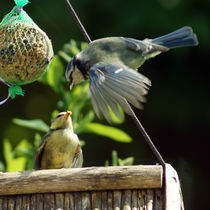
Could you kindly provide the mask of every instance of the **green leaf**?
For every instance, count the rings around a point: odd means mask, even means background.
[[[0,163],[0,172],[5,171],[5,166],[1,160]]]
[[[134,157],[129,157],[125,159],[122,159],[118,158],[119,167],[120,166],[126,166],[133,165],[134,161]]]
[[[63,58],[66,62],[68,62],[72,59],[71,58],[68,54],[63,51],[59,50],[61,51],[58,51],[58,55]]]
[[[58,56],[54,56],[54,57],[50,65],[48,70],[38,81],[42,82],[50,86],[58,93],[61,87],[61,83],[63,75],[64,77],[63,71],[64,73],[64,66]]]
[[[75,123],[74,126],[75,133],[79,134],[80,133],[84,130],[86,125],[92,121],[93,121],[95,115],[94,114],[93,110],[91,110],[82,118],[83,119],[78,122],[80,123]]]
[[[107,159],[105,162],[105,166],[104,164],[105,167],[109,166],[109,161]]]
[[[88,43],[86,42],[81,42],[81,50],[83,50],[87,47]]]
[[[113,150],[112,153],[112,166],[117,166],[118,164],[118,154],[116,150]]]
[[[27,161],[27,158],[23,157],[14,158],[14,152],[12,150],[12,146],[8,139],[5,139],[3,143],[4,150],[4,156],[6,163],[6,171],[9,172],[22,171],[26,168],[25,167]],[[26,140],[22,140],[17,146],[16,148],[22,147],[26,146],[27,143]]]
[[[84,147],[86,143],[84,140],[79,139],[81,147]]]
[[[30,120],[26,120],[15,118],[12,120],[14,124],[24,127],[33,129],[44,132],[48,132],[49,128],[49,126],[43,121],[39,119]]]
[[[42,138],[39,133],[36,133],[34,137],[34,147],[37,149],[39,146],[42,140]]]
[[[119,142],[128,143],[129,143],[133,140],[132,139],[128,134],[121,130],[120,129],[105,125],[104,125],[97,123],[89,123],[85,126],[84,131],[85,132],[93,133],[95,134],[107,137]]]
[[[116,116],[110,107],[108,107],[111,119],[111,122],[116,124],[120,124],[124,122],[124,117],[125,119],[124,112],[123,113],[122,109],[118,104],[118,108],[120,112],[120,114],[119,118]]]

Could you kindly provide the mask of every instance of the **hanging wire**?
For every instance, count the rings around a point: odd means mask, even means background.
[[[0,102],[0,106],[7,102],[8,100],[11,96],[11,95],[9,92],[7,98],[1,101]],[[10,87],[12,86],[10,85],[2,79],[0,77],[0,83],[2,83],[7,86]]]
[[[165,166],[165,162],[161,155],[153,143],[151,139],[144,128],[140,121],[138,119],[130,105],[125,98],[125,101],[129,109],[132,114],[133,115],[131,115],[133,119],[136,124],[137,127],[142,134],[147,143],[160,163],[161,165]]]
[[[65,0],[66,4],[70,11],[73,17],[81,31],[84,36],[84,37],[89,44],[91,42],[91,40],[83,25],[80,20],[72,6],[68,0]]]
[[[159,153],[157,149],[150,138],[146,131],[138,119],[130,105],[127,101],[128,100],[124,99],[128,107],[132,114],[132,118],[137,126],[137,127],[142,134],[145,140],[156,157],[157,159],[163,167],[165,171],[165,164],[166,164],[160,153]],[[90,43],[91,41],[91,40],[85,29],[77,15],[73,8],[68,0],[65,0],[66,3],[77,24],[79,27],[87,42]]]

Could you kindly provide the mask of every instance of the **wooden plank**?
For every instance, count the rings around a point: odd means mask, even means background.
[[[43,210],[44,204],[44,198],[43,194],[36,194],[36,200],[37,204],[36,202],[37,209],[35,209],[35,210],[39,209],[37,210]]]
[[[31,205],[31,210],[35,210],[38,209],[37,206],[37,196],[38,195],[34,194],[32,195],[31,196],[31,203],[30,201]]]
[[[54,209],[55,207],[55,194],[51,193],[46,193],[48,194],[44,194],[44,210]]]
[[[145,210],[146,208],[146,194],[145,190],[139,190],[138,193],[138,204],[139,210]]]
[[[22,209],[20,210],[29,210],[30,208],[30,195],[24,195],[22,199]]]
[[[56,193],[55,196],[55,205],[56,203],[55,207],[57,207],[54,209],[60,209],[60,210],[64,209],[64,194],[62,193]]]
[[[138,210],[138,201],[137,194],[137,190],[132,190],[132,198],[131,209],[134,210]]]
[[[4,197],[3,199],[3,197],[0,197],[0,210],[4,209],[3,208]]]
[[[75,201],[74,199],[75,205],[74,209],[81,210],[82,210],[82,198],[81,193],[77,192],[74,193],[74,197]]]
[[[7,209],[8,204],[8,200],[6,196],[3,197],[3,202],[2,207],[3,205],[2,210]]]
[[[147,205],[146,203],[147,209],[148,210],[153,210],[153,204],[154,194],[153,190],[147,190],[147,195],[146,199]]]
[[[102,204],[101,209],[104,210],[108,210],[108,195],[107,191],[102,191],[101,194],[101,200]]]
[[[16,197],[13,196],[9,197],[8,202],[8,208],[6,209],[10,210],[14,210],[15,208],[15,198]]]
[[[163,202],[162,197],[161,190],[155,190],[154,201],[154,210],[158,210],[161,209],[162,210],[163,208]]]
[[[82,199],[82,209],[85,210],[91,210],[91,198],[90,193],[86,192],[82,192],[84,193],[81,193]]]
[[[92,205],[92,209],[95,210],[101,210],[101,192],[93,192],[91,193],[91,197],[92,203],[91,201]]]
[[[132,204],[131,197],[131,190],[125,190],[124,192],[123,190],[122,197],[122,209],[125,210],[131,210],[131,202]]]
[[[166,164],[165,169],[165,200],[166,198],[165,205],[165,209],[168,210],[184,210],[184,205],[181,190],[178,174],[170,164]]]
[[[114,210],[120,210],[121,208],[121,200],[122,198],[121,191],[114,191],[113,194],[113,200]]]
[[[16,210],[22,210],[22,197],[24,196],[18,195],[16,198]]]
[[[65,193],[65,198],[64,209],[73,210],[74,210],[74,197],[73,193]]]
[[[124,166],[96,167],[82,168],[60,169],[33,171],[20,172],[0,173],[0,195],[25,194],[43,193],[52,192],[84,191],[105,190],[135,189],[160,188],[162,187],[162,166],[144,166],[141,165],[137,166]]]
[[[108,191],[107,198],[108,210],[113,210],[113,192],[112,191]]]

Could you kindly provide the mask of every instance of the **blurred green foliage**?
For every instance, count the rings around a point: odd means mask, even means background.
[[[66,80],[64,76],[65,67],[61,61],[62,58],[67,62],[76,54],[81,50],[82,50],[86,47],[86,43],[81,43],[77,44],[74,40],[71,40],[70,43],[65,44],[63,50],[58,52],[60,56],[54,57],[47,72],[43,77],[38,80],[42,83],[49,86],[59,95],[59,99],[57,103],[57,107],[53,110],[51,118],[54,119],[58,113],[64,110],[71,110],[73,114],[72,116],[72,120],[75,133],[79,134],[84,133],[91,133],[96,135],[100,135],[118,142],[129,143],[133,140],[128,134],[121,130],[112,126],[104,125],[100,123],[94,122],[95,116],[94,112],[91,105],[90,96],[88,93],[88,82],[85,82],[74,87],[71,92],[66,84]],[[41,142],[41,137],[40,133],[36,133],[34,137],[34,142],[32,143],[25,139],[21,140],[16,147],[12,150],[12,145],[8,139],[4,139],[4,157],[6,165],[4,166],[2,162],[0,166],[1,169],[8,172],[15,171],[32,170],[34,156],[38,147]],[[12,120],[14,124],[27,128],[36,130],[36,132],[48,132],[49,127],[43,120],[39,119],[28,120],[24,119],[15,118]],[[118,123],[122,123],[124,119],[122,109],[120,119],[116,119],[112,112],[113,121]],[[82,141],[81,143],[83,147],[86,143]],[[123,164],[122,159],[119,163]]]
[[[134,161],[134,157],[128,157],[124,159],[119,158],[118,156],[118,152],[115,150],[112,151],[112,156],[111,165],[114,166],[126,166],[133,165]],[[108,160],[105,161],[105,166],[109,166],[109,164],[110,164]]]

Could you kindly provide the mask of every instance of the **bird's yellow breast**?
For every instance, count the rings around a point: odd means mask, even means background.
[[[79,139],[78,139],[77,135],[68,129],[61,129],[63,130],[59,130],[52,132],[50,136],[49,136],[44,149],[41,163],[41,167],[44,168],[67,168],[71,167],[72,161],[74,157],[77,147],[79,143]]]

